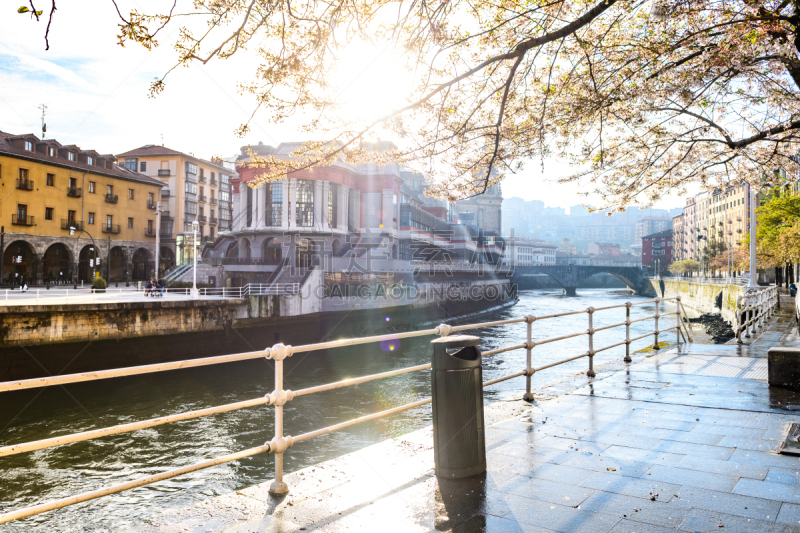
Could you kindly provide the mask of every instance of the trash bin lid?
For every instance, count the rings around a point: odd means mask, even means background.
[[[432,341],[430,343],[434,345],[443,346],[445,349],[450,348],[477,346],[480,344],[480,338],[476,336],[464,335],[458,335],[452,336],[441,337]]]

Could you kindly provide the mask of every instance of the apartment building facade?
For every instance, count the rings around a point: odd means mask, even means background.
[[[193,261],[192,222],[197,221],[199,225],[198,240],[198,253],[202,242],[215,240],[220,232],[231,229],[232,213],[230,171],[220,162],[209,161],[159,145],[147,145],[122,153],[117,156],[119,163],[124,166],[161,182],[165,186],[161,194],[160,261],[162,270],[177,264],[183,264]]]
[[[63,283],[88,282],[98,275],[112,282],[147,279],[154,271],[155,237],[155,218],[151,205],[161,194],[161,182],[118,165],[113,155],[105,155],[73,145],[63,145],[54,139],[40,139],[32,134],[16,135],[0,132],[0,184],[5,194],[0,206],[0,218],[5,231],[3,253],[3,283],[26,280],[30,283]]]

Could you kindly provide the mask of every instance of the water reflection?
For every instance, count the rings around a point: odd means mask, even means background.
[[[0,512],[111,485],[262,444],[273,436],[271,407],[257,407],[0,459]],[[0,444],[23,442],[260,397],[273,390],[274,363],[265,359],[243,362],[3,394],[0,406]],[[118,530],[170,508],[184,507],[196,501],[271,479],[273,468],[271,455],[256,456],[0,527],[0,531],[71,531]],[[295,435],[430,396],[430,372],[424,371],[300,398],[285,405],[286,434]],[[285,360],[285,388],[295,390],[356,376],[389,371],[430,361],[429,337],[382,345],[366,345],[297,355]],[[285,453],[288,472],[427,426],[431,419],[430,405],[300,443]],[[519,304],[510,309],[483,316],[479,320],[497,320],[621,304],[643,298],[600,290],[582,290],[577,297],[565,298],[559,292],[535,291],[521,292]],[[587,351],[588,341],[586,335],[534,348],[533,366],[540,366]],[[468,332],[482,338],[482,352],[525,341],[525,324],[514,324]],[[557,319],[536,321],[533,326],[534,341],[587,329],[587,315],[581,314]],[[482,373],[487,382],[525,368],[525,349],[486,359]],[[537,373],[531,378],[534,387],[587,369],[585,358]],[[496,384],[484,391],[485,402],[492,402],[524,390],[524,377]],[[625,308],[594,313],[595,328],[625,321]],[[623,327],[596,333],[595,348],[618,342],[625,337]],[[595,365],[624,358],[624,345],[597,355]],[[631,338],[652,330],[652,320],[631,325]],[[653,305],[633,306],[631,319],[653,315]],[[632,351],[648,345],[648,338],[633,344]]]

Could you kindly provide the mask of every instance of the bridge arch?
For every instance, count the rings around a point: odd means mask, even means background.
[[[515,268],[514,273],[515,278],[522,276],[539,273],[547,275],[557,281],[564,289],[567,295],[575,295],[580,282],[596,274],[605,273],[615,276],[636,292],[641,293],[647,290],[645,286],[647,280],[640,268],[634,267],[628,267],[573,265],[539,265],[537,266],[524,266]]]

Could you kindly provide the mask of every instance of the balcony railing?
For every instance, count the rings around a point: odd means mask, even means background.
[[[24,179],[18,179],[16,188],[20,190],[25,190],[32,191],[34,187],[34,183],[32,180]]]
[[[205,215],[198,215],[197,218],[198,221],[201,222],[207,222],[207,216]]]
[[[165,239],[172,239],[173,237],[173,235],[171,231],[162,230],[160,233],[160,239],[164,240]]]
[[[148,228],[145,228],[145,236],[148,237],[155,237],[156,235],[156,233],[155,228],[150,227],[146,227]]]
[[[61,228],[67,230],[83,230],[84,226],[84,221],[79,221],[67,219],[61,219]]]
[[[67,191],[67,195],[68,197],[79,198],[82,196],[82,190],[81,188],[69,187]]]
[[[158,172],[158,176],[161,177],[168,177],[171,175],[169,169],[159,169]]]
[[[207,202],[207,196],[203,195],[201,195],[198,197],[198,201],[201,202]]]
[[[16,214],[12,214],[12,225],[33,226],[34,224],[34,216],[23,216]]]
[[[218,182],[217,181],[215,178],[212,178],[210,181],[210,185],[215,186],[216,186]]]
[[[161,197],[164,198],[169,198],[171,195],[171,191],[168,189],[162,189],[161,192]]]
[[[118,203],[118,195],[112,194],[106,194],[105,197],[105,202],[114,204]]]
[[[108,224],[104,224],[106,225],[102,225],[102,233],[113,234],[119,234],[121,231],[120,225]]]
[[[207,181],[206,177],[204,175],[200,175],[202,176],[199,176],[198,181],[202,183],[206,183]]]
[[[157,207],[156,202],[152,201],[153,200],[148,200],[147,204],[147,208],[150,209],[154,209]]]
[[[215,217],[210,217],[209,222],[211,224],[216,224],[218,223],[218,219]]]
[[[217,199],[213,197],[210,200],[210,204],[213,205],[217,205]]]

